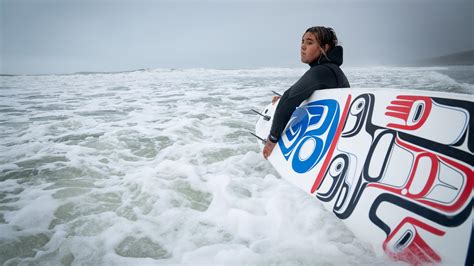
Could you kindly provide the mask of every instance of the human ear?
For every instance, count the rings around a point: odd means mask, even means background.
[[[328,52],[329,48],[330,48],[329,44],[325,44],[324,47],[324,52]]]

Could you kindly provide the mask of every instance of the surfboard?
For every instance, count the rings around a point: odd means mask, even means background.
[[[330,89],[317,91],[294,111],[283,133],[268,160],[281,176],[321,202],[323,206],[344,222],[349,229],[361,240],[370,243],[378,254],[385,254],[392,259],[413,264],[439,263],[473,265],[473,186],[474,140],[472,135],[473,95],[441,92],[376,88],[372,89]],[[264,108],[256,125],[256,135],[264,139],[268,136],[278,102]],[[259,141],[261,149],[265,145]]]

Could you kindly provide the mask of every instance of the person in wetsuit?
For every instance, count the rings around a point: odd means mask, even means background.
[[[310,97],[315,90],[331,88],[346,88],[350,87],[349,83],[345,75],[339,66],[343,64],[343,47],[338,45],[338,40],[334,29],[327,27],[319,26],[307,29],[302,38],[301,49],[301,61],[310,65],[310,69],[306,71],[302,77],[281,96],[280,101],[275,111],[272,126],[266,143],[263,150],[263,155],[266,160],[271,154],[293,112],[304,100]],[[274,103],[278,98],[274,97],[272,101]]]

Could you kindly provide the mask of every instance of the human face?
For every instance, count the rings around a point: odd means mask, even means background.
[[[303,63],[310,64],[321,56],[321,47],[314,34],[310,32],[306,32],[303,36],[301,46],[301,60]]]

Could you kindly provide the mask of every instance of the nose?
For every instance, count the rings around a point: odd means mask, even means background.
[[[305,50],[306,48],[306,46],[303,42],[301,45],[301,50]]]

